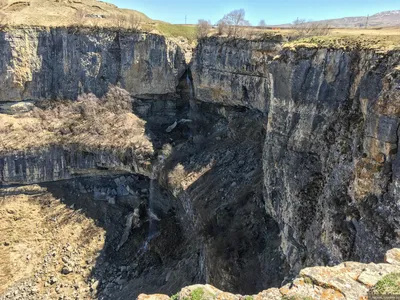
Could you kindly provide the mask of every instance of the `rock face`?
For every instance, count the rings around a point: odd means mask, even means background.
[[[190,67],[186,66],[184,53],[177,44],[157,35],[107,31],[87,32],[83,29],[37,29],[18,29],[0,34],[0,81],[0,101],[75,99],[82,93],[92,93],[99,97],[109,92],[111,84],[128,91],[128,115],[136,114],[141,120],[139,140],[132,144],[118,143],[127,137],[134,125],[124,128],[117,111],[110,124],[126,131],[108,134],[91,119],[80,118],[79,108],[73,109],[71,115],[78,115],[75,123],[87,122],[79,134],[94,142],[89,150],[74,146],[77,140],[69,138],[77,128],[66,122],[54,139],[41,149],[30,147],[2,151],[0,161],[1,183],[29,183],[68,179],[75,175],[92,175],[104,170],[109,176],[114,170],[145,174],[153,187],[155,181],[169,193],[164,214],[170,220],[160,227],[163,234],[153,239],[150,230],[141,230],[144,245],[130,236],[131,227],[125,226],[123,237],[116,238],[118,246],[134,244],[150,257],[143,268],[116,286],[99,287],[100,295],[123,299],[137,296],[139,289],[144,293],[177,291],[183,284],[210,283],[235,293],[249,294],[271,287],[276,287],[257,296],[263,299],[278,299],[284,295],[298,294],[341,299],[364,295],[375,280],[375,273],[384,273],[382,265],[339,264],[348,260],[380,263],[386,250],[400,245],[399,158],[397,154],[400,117],[400,52],[377,53],[365,50],[317,49],[304,48],[285,49],[280,38],[254,41],[213,38],[199,41]],[[158,219],[151,210],[153,195],[145,192],[142,200],[149,213],[142,216],[148,221]],[[43,127],[50,132],[58,125],[44,115]],[[299,273],[302,268],[301,278],[278,290],[279,286]],[[325,266],[340,265],[332,268],[303,269],[314,265]],[[134,224],[133,212],[129,212],[127,224]],[[103,108],[104,121],[109,113],[110,105]],[[113,141],[102,148],[101,138]],[[396,260],[397,254],[387,255],[388,262]],[[221,299],[239,297],[222,293]],[[147,155],[132,154],[144,148]],[[116,143],[121,145],[117,153],[112,149]],[[17,131],[10,125],[3,132]],[[100,191],[112,206],[114,201]],[[175,250],[177,235],[179,239],[179,251]],[[190,293],[190,289],[181,294],[184,299]],[[359,291],[343,291],[349,286]],[[33,109],[22,106],[21,111]],[[342,287],[343,277],[348,283]],[[210,286],[207,293],[214,291]]]
[[[268,63],[272,58],[281,48],[280,39],[263,41],[230,40],[218,38],[212,38],[199,43],[194,53],[193,64],[191,68],[194,82],[194,87],[195,95],[197,100],[225,105],[236,106],[242,106],[255,109],[266,112],[270,98],[272,87],[272,83],[270,75],[268,71]]]
[[[347,260],[376,261],[382,260],[384,251],[399,244],[398,230],[400,218],[396,184],[398,139],[397,131],[400,120],[395,108],[399,100],[398,79],[399,71],[395,69],[400,59],[399,53],[390,53],[382,57],[370,52],[348,53],[341,51],[313,50],[301,51],[297,53],[285,52],[279,61],[270,66],[275,79],[274,95],[269,106],[267,132],[264,149],[264,181],[267,210],[281,225],[283,240],[282,249],[295,272],[306,265],[325,264],[334,264]],[[279,74],[287,74],[283,79]]]
[[[220,40],[209,39],[199,44],[192,69],[197,100],[227,105],[247,107],[261,111],[266,115],[264,122],[266,133],[263,153],[264,184],[266,211],[279,223],[282,239],[281,247],[294,273],[303,267],[318,264],[335,264],[345,260],[378,261],[383,259],[383,253],[400,242],[397,232],[400,220],[398,189],[398,140],[400,85],[398,67],[400,56],[398,52],[379,54],[369,51],[354,51],[315,49],[278,50],[279,46],[269,43]]]
[[[133,172],[141,174],[149,174],[150,170],[146,170],[144,165],[141,165],[135,156],[129,151],[122,154],[108,150],[94,150],[86,151],[73,146],[67,147],[56,147],[58,146],[34,150],[16,151],[2,155],[0,158],[0,179],[2,183],[13,184],[23,184],[54,181],[69,179],[74,176],[91,174],[94,175],[106,172]]]
[[[34,28],[30,29],[22,28],[0,33],[0,54],[2,58],[0,62],[0,101],[13,101],[43,99],[76,99],[79,94],[92,92],[97,96],[102,96],[107,92],[109,84],[118,85],[130,92],[132,96],[175,93],[178,82],[181,76],[186,69],[185,55],[175,43],[157,35],[105,30],[94,31],[85,29],[73,28],[54,28],[48,29]]]
[[[292,282],[280,288],[274,288],[263,291],[256,295],[250,296],[235,295],[227,292],[224,292],[210,285],[196,285],[185,287],[177,294],[176,299],[198,299],[195,297],[201,295],[201,299],[218,299],[241,300],[252,298],[256,300],[300,299],[348,299],[355,300],[368,298],[368,294],[371,288],[380,280],[385,276],[400,271],[398,266],[399,260],[394,260],[390,263],[373,264],[375,263],[365,264],[351,262],[343,263],[333,267],[319,267],[307,268],[301,271],[300,275]],[[146,295],[142,294],[137,299],[166,299],[167,295]],[[393,257],[394,253],[398,253],[400,249],[392,249],[387,254],[388,257]]]

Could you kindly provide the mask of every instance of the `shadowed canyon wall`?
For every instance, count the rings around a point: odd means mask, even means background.
[[[312,49],[280,50],[278,46],[270,43],[234,41],[219,39],[210,39],[200,43],[195,54],[192,70],[194,74],[197,99],[214,103],[255,108],[265,114],[264,124],[266,131],[263,152],[263,175],[266,210],[280,225],[282,241],[281,248],[291,267],[296,272],[305,265],[334,264],[344,260],[379,261],[387,249],[399,243],[398,174],[398,141],[400,86],[399,53],[394,51],[383,54],[365,50]]]
[[[143,140],[153,148],[140,158],[135,150],[126,149],[123,155],[89,147],[84,153],[61,144],[52,145],[45,149],[1,150],[0,167],[2,184],[16,183],[20,184],[68,179],[81,174],[92,175],[97,171],[127,171],[152,177],[151,172],[157,165],[156,181],[172,195],[158,201],[178,201],[173,205],[183,239],[179,244],[185,268],[197,268],[198,272],[186,272],[193,277],[178,281],[185,285],[199,281],[211,283],[222,289],[249,294],[273,286],[298,273],[301,268],[314,265],[332,265],[346,260],[381,261],[386,250],[400,245],[399,179],[398,132],[400,121],[400,52],[378,53],[368,50],[285,48],[281,39],[249,41],[212,38],[198,41],[190,64],[185,63],[185,54],[176,43],[158,35],[100,31],[93,33],[75,29],[21,29],[0,33],[1,56],[0,63],[0,101],[13,101],[49,99],[76,99],[81,93],[92,93],[101,98],[114,85],[128,91],[132,98],[133,112],[145,121]],[[123,298],[147,290],[138,291],[138,277],[132,279],[118,295]],[[175,292],[177,287],[161,280],[156,282],[164,293]],[[179,271],[179,263],[173,260],[168,267]],[[173,129],[165,131],[175,121]],[[164,269],[161,276],[168,276]]]

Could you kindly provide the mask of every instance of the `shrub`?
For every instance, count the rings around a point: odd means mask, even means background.
[[[127,24],[127,28],[135,31],[139,31],[141,26],[141,22],[142,22],[141,18],[135,15],[132,14],[128,16],[126,20]]]
[[[294,29],[295,33],[295,37],[298,38],[313,36],[324,36],[329,34],[331,30],[331,29],[329,25],[325,23],[315,22],[307,22],[306,20],[302,19],[298,19],[293,22],[293,24],[292,28]]]
[[[170,297],[170,300],[178,300],[179,298],[179,293],[177,293],[173,295]]]
[[[220,20],[217,25],[218,35],[222,35],[227,33],[227,29],[228,27],[227,23],[224,20]]]
[[[179,188],[182,186],[182,182],[185,180],[186,176],[186,174],[185,169],[183,165],[179,163],[168,175],[168,179],[169,183],[170,184],[174,187]]]
[[[112,22],[116,27],[120,29],[122,28],[126,28],[127,26],[127,17],[121,14],[114,14],[112,17]]]
[[[111,21],[109,25],[114,26],[115,26],[120,29],[128,29],[136,31],[139,31],[141,26],[141,18],[133,14],[127,15],[118,14],[114,14],[110,16]]]
[[[208,34],[211,28],[211,23],[208,21],[202,19],[198,21],[197,28],[197,36],[198,38],[202,38],[207,37]]]

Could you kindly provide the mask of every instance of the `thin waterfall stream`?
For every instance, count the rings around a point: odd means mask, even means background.
[[[148,251],[150,244],[151,240],[155,238],[159,233],[158,227],[157,223],[161,220],[157,216],[154,210],[154,205],[156,194],[156,187],[158,175],[159,170],[162,169],[163,164],[165,159],[164,155],[159,155],[157,160],[153,166],[150,178],[149,191],[148,206],[147,213],[149,224],[148,234],[144,244],[139,251],[138,254],[142,254]],[[194,89],[191,77],[187,72],[186,78],[186,82],[189,89],[189,100],[190,102],[194,100]],[[176,120],[175,123],[170,126],[167,132],[171,132],[178,124],[191,123],[192,121],[188,119],[181,119],[180,121]]]
[[[158,172],[162,167],[164,160],[164,156],[159,154],[157,161],[153,166],[150,181],[149,188],[149,192],[148,205],[147,214],[149,222],[149,226],[147,238],[142,247],[139,251],[143,253],[149,250],[149,245],[152,239],[156,237],[159,233],[157,223],[161,220],[157,216],[154,211],[154,203],[156,195],[156,189],[155,187],[157,183]]]

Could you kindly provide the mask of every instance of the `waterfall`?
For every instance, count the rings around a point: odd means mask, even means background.
[[[154,212],[155,184],[156,184],[158,168],[159,162],[157,162],[155,166],[153,168],[150,181],[149,193],[148,206],[148,210],[147,210],[149,221],[149,228],[147,240],[149,243],[153,237],[157,234],[157,226],[156,222],[158,219],[155,214]]]
[[[148,205],[147,214],[149,222],[149,228],[147,238],[139,252],[145,252],[149,250],[149,245],[152,239],[156,237],[159,233],[157,226],[157,222],[161,220],[157,216],[154,211],[154,202],[156,195],[156,188],[158,172],[162,166],[164,159],[164,155],[159,155],[157,161],[153,166],[151,175],[150,179],[149,192]]]
[[[193,100],[195,95],[194,94],[194,89],[193,84],[191,78],[190,80],[189,72],[187,72],[186,80],[190,90],[190,100]]]

